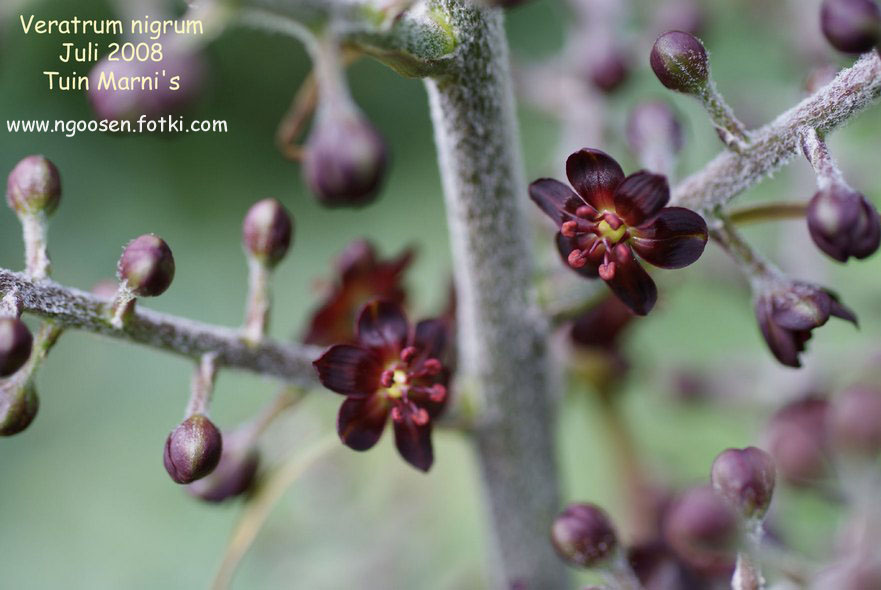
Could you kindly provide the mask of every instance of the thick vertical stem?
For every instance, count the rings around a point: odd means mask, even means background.
[[[459,43],[449,74],[426,82],[430,97],[455,265],[460,343],[460,387],[470,387],[482,397],[485,414],[476,432],[476,446],[489,508],[497,563],[493,585],[499,588],[519,587],[533,589],[566,588],[566,573],[548,543],[548,531],[559,502],[545,344],[548,329],[537,309],[533,283],[530,241],[524,214],[526,188],[523,176],[502,12],[459,1],[441,0],[435,4],[446,15]]]

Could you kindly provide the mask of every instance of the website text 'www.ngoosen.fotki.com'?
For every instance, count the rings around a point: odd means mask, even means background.
[[[141,133],[228,133],[228,122],[224,120],[194,120],[188,123],[182,117],[168,116],[157,119],[148,119],[145,115],[134,121],[126,120],[7,120],[6,125],[8,133],[46,133],[63,134],[70,138],[83,133],[118,133],[122,134]]]

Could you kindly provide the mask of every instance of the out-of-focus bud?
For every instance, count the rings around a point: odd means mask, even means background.
[[[845,186],[834,185],[826,189],[817,192],[810,202],[807,213],[807,221],[810,234],[816,246],[831,257],[841,262],[845,262],[852,256],[858,259],[863,259],[875,253],[881,244],[881,219],[875,207],[861,194]]]
[[[849,309],[840,303],[835,295],[829,291],[807,283],[795,282],[770,286],[756,297],[755,310],[760,329],[767,344],[774,355],[781,364],[792,367],[801,367],[799,355],[804,351],[812,330],[825,324],[831,315],[857,324],[857,318]]]
[[[592,568],[601,565],[614,554],[618,547],[617,536],[608,516],[603,510],[592,504],[571,504],[555,519],[551,529],[551,541],[559,556],[572,565],[585,568]]]
[[[684,142],[682,127],[674,111],[665,101],[647,101],[638,104],[630,113],[626,127],[626,139],[629,147],[633,153],[640,154],[655,145],[662,145],[677,153],[682,149]]]
[[[767,447],[774,460],[778,473],[788,484],[801,487],[814,485],[826,477],[828,470],[828,425],[829,403],[825,400],[814,397],[808,397],[788,404],[776,412],[769,423],[766,435]]]
[[[844,391],[832,401],[830,415],[830,431],[832,442],[840,452],[873,460],[881,453],[881,392],[878,388],[867,385],[856,385]]]
[[[831,45],[842,52],[857,54],[869,51],[881,43],[881,9],[874,0],[824,0],[821,9],[821,26],[823,33]]]
[[[868,553],[833,567],[819,574],[812,588],[818,589],[851,590],[875,590],[881,587],[881,561],[875,553]]]
[[[259,453],[257,449],[243,441],[237,440],[234,433],[226,438],[220,460],[215,469],[208,475],[188,485],[186,489],[192,495],[208,502],[222,502],[240,496],[250,490],[254,482],[259,465]]]
[[[23,383],[15,379],[0,384],[0,436],[11,436],[19,433],[27,428],[31,424],[39,409],[39,401],[35,386],[30,378]]]
[[[734,566],[739,538],[739,528],[738,519],[732,508],[709,487],[699,487],[687,491],[675,502],[666,516],[664,524],[664,536],[669,544],[681,559],[699,571],[710,573],[728,570]]]
[[[162,62],[115,61],[111,62],[104,58],[95,65],[90,74],[88,97],[98,118],[107,120],[136,121],[143,115],[148,120],[154,120],[181,112],[196,99],[201,90],[206,67],[200,53],[176,51],[167,42],[163,47],[166,54]],[[158,87],[154,89],[143,89],[140,85],[130,90],[122,90],[106,83],[111,78],[116,81],[133,76],[154,78],[157,71],[160,75]],[[166,76],[160,76],[163,69]]]
[[[590,81],[597,89],[605,93],[612,93],[623,85],[628,78],[631,71],[631,66],[627,54],[621,49],[612,47],[598,55],[592,57],[589,61],[587,74]]]
[[[8,176],[6,197],[9,207],[20,215],[42,213],[49,215],[57,209],[61,195],[61,184],[59,171],[53,163],[45,157],[37,155],[32,155],[21,160],[15,167]]]
[[[251,207],[245,217],[243,224],[243,245],[248,253],[268,267],[274,267],[284,258],[291,244],[293,228],[292,220],[288,212],[278,200],[271,198],[267,198],[258,202]]]
[[[761,519],[765,514],[771,502],[776,478],[774,463],[770,455],[764,451],[755,447],[749,447],[742,449],[727,449],[717,456],[711,468],[711,480],[714,490],[725,499],[746,519]]]
[[[171,251],[166,242],[157,236],[150,234],[145,234],[131,241],[126,247],[118,263],[118,278],[126,283],[131,292],[140,297],[147,297],[158,296],[167,290],[173,280],[175,272],[175,262]]]
[[[655,42],[650,55],[650,64],[655,74],[664,86],[675,91],[691,94],[699,94],[706,86],[709,80],[709,66],[707,52],[699,39],[688,33],[680,31],[671,31],[661,35]]]
[[[188,484],[204,477],[211,473],[217,466],[220,460],[222,452],[222,436],[220,431],[207,417],[201,414],[193,414],[172,431],[166,440],[164,456],[164,465],[171,478],[178,484]]]
[[[696,36],[700,35],[704,27],[706,18],[702,8],[695,0],[669,0],[659,4],[655,19],[656,23],[655,31],[667,31],[674,30],[686,32]]]
[[[0,377],[7,377],[17,372],[27,361],[31,354],[33,342],[32,334],[24,322],[16,318],[0,317]]]
[[[320,109],[313,128],[306,143],[303,164],[303,173],[308,186],[322,204],[331,207],[359,207],[371,203],[375,198],[385,173],[387,161],[387,150],[385,142],[373,125],[353,105],[349,108],[328,107]]]
[[[838,73],[838,68],[830,64],[826,64],[814,68],[810,71],[804,83],[804,87],[807,93],[812,94],[832,81]]]

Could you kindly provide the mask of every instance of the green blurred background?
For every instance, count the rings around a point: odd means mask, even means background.
[[[41,152],[56,162],[63,175],[64,198],[52,222],[50,245],[57,281],[85,289],[112,274],[122,245],[132,237],[154,231],[171,243],[178,266],[174,286],[148,306],[212,323],[236,325],[242,315],[246,270],[239,242],[241,216],[255,199],[275,195],[294,213],[297,223],[294,251],[277,272],[272,334],[282,339],[299,333],[315,301],[315,282],[330,276],[332,259],[351,238],[368,235],[387,255],[415,242],[420,254],[409,280],[414,315],[434,313],[444,302],[450,265],[442,201],[425,93],[419,81],[402,79],[379,64],[363,59],[349,71],[354,96],[390,141],[394,164],[379,203],[358,212],[320,209],[304,187],[297,166],[284,161],[273,148],[273,133],[310,64],[294,40],[236,27],[208,47],[210,82],[192,117],[228,120],[230,133],[180,136],[14,135],[0,129],[0,170],[4,175],[25,155]],[[38,378],[42,407],[31,429],[0,444],[0,588],[207,588],[239,513],[240,505],[206,506],[188,497],[165,475],[160,457],[166,433],[181,419],[192,365],[180,358],[83,333],[65,333]],[[873,353],[881,328],[877,259],[833,268],[810,245],[802,223],[788,222],[749,229],[748,234],[798,277],[819,279],[838,290],[861,317],[861,331],[835,321],[817,332],[803,372],[776,370],[757,333],[747,290],[734,269],[713,247],[695,267],[664,277],[659,309],[633,329],[627,345],[636,366],[624,407],[654,473],[678,485],[702,481],[719,449],[755,442],[769,408],[800,389],[844,384]],[[359,455],[340,446],[290,490],[246,557],[236,579],[236,588],[479,588],[484,586],[484,524],[475,466],[466,441],[453,432],[436,433],[436,464],[427,478],[398,460],[388,435],[374,451]],[[794,30],[784,16],[761,16],[763,2],[711,1],[705,38],[720,87],[748,123],[763,123],[799,99],[807,67],[792,51]],[[110,9],[100,0],[4,2],[0,10],[0,119],[91,119],[84,95],[48,93],[40,72],[56,60],[60,37],[22,36],[18,13],[48,18],[106,16]],[[573,391],[561,408],[560,450],[566,500],[591,500],[620,515],[620,498],[603,426],[594,416],[589,396]],[[881,205],[881,179],[876,175],[881,112],[874,110],[834,136],[830,143],[851,183]],[[527,61],[552,54],[562,46],[566,11],[560,2],[540,0],[509,12],[508,25],[514,56]],[[650,0],[636,5],[631,33],[640,63],[631,83],[611,101],[607,148],[633,170],[621,138],[626,111],[638,100],[667,96],[647,69],[644,57],[653,35],[642,25]],[[339,397],[319,390],[294,415],[275,424],[264,445],[268,464],[332,430]],[[227,428],[249,417],[277,388],[249,374],[221,373],[212,415]],[[528,178],[558,173],[559,165],[547,159],[556,150],[557,122],[526,107],[519,112]],[[811,551],[826,546],[835,515],[815,498],[785,494],[780,505]],[[671,395],[670,377],[680,370],[717,371],[730,394],[722,410],[709,404],[683,405]],[[681,96],[669,96],[687,122],[683,173],[696,169],[719,150],[718,142],[696,104]],[[807,198],[812,192],[810,170],[800,162],[748,194],[743,200]],[[21,249],[17,219],[5,207],[0,213],[0,267],[20,268]],[[542,231],[540,248],[546,248],[551,233]]]

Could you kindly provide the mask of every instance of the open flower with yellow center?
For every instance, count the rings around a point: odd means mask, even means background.
[[[666,177],[642,170],[626,177],[618,163],[603,151],[584,148],[567,158],[566,171],[573,190],[561,182],[548,178],[536,180],[529,186],[530,197],[558,226],[557,247],[566,263],[583,277],[601,277],[620,300],[636,314],[647,315],[657,300],[657,289],[652,279],[637,261],[635,254],[655,266],[671,269],[684,267],[696,261],[702,253],[708,238],[707,224],[696,212],[680,207],[666,207],[671,197]]]
[[[446,323],[440,320],[423,320],[412,330],[399,304],[387,301],[374,301],[364,306],[356,322],[356,341],[351,344],[338,344],[330,347],[314,364],[321,382],[326,388],[346,396],[338,415],[338,433],[343,443],[355,450],[363,451],[372,448],[378,441],[390,416],[393,422],[396,446],[402,457],[416,468],[426,472],[434,462],[431,440],[431,421],[443,410],[447,397],[448,372],[442,362],[447,342]]]

